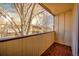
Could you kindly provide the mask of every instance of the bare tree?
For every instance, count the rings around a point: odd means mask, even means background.
[[[17,12],[18,14],[20,19],[20,21],[21,21],[20,28],[18,27],[18,25],[15,23],[14,18],[10,17],[9,14],[4,9],[0,8],[0,15],[3,16],[5,19],[7,19],[11,25],[14,31],[18,34],[20,35],[24,35],[24,31],[27,34],[29,33],[29,28],[30,28],[31,20],[32,19],[33,11],[35,7],[35,4],[24,4],[24,3],[16,3],[16,4],[14,4],[15,9]],[[14,27],[16,27],[18,30],[17,32],[16,29]],[[28,19],[26,19],[28,17]],[[30,14],[29,11],[30,11]],[[29,14],[29,15],[28,15]],[[15,26],[14,26],[15,25]],[[18,32],[19,31],[19,32]]]
[[[21,23],[19,24],[19,26],[16,24],[16,22],[15,22],[13,17],[10,17],[10,15],[6,12],[6,10],[3,9],[3,8],[0,8],[0,16],[3,16],[4,18],[7,19],[11,26],[11,27],[15,32],[17,35],[21,35],[22,36],[22,35],[28,35],[30,31],[31,22],[33,18],[42,13],[46,10],[41,11],[41,12],[39,12],[34,15],[33,15],[33,11],[34,11],[35,7],[36,4],[32,4],[32,3],[31,4],[25,4],[25,3],[15,3],[13,4],[14,5],[14,8],[19,16],[20,20]],[[18,29],[16,30],[16,29]],[[5,25],[6,26],[6,25]],[[19,26],[20,26],[20,27]],[[5,28],[4,28],[5,29]],[[18,31],[17,30],[18,30]]]
[[[35,9],[35,4],[26,4],[20,3],[22,4],[14,4],[15,8],[18,13],[20,17],[21,23],[21,27],[20,25],[21,29],[21,35],[24,35],[24,31],[25,32],[27,36],[29,32],[29,31],[32,18],[34,7]],[[28,19],[25,18],[29,17],[28,18]],[[29,12],[30,9],[30,14]],[[29,14],[31,15],[28,15]]]
[[[4,18],[8,20],[8,21],[11,25],[14,31],[18,34],[19,33],[15,30],[13,25],[15,25],[17,27],[18,31],[19,29],[15,22],[14,21],[8,14],[4,9],[0,8],[0,15],[4,17]]]

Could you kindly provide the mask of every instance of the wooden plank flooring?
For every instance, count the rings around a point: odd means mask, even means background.
[[[42,55],[43,56],[72,56],[72,52],[71,47],[57,43],[55,43],[49,47]]]

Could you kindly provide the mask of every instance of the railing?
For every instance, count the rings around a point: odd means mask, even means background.
[[[26,36],[21,36],[10,38],[0,38],[0,42],[2,42],[14,40],[24,38],[28,38],[28,37],[40,35],[49,33],[54,32],[56,31],[51,31],[49,32],[42,33],[36,34],[34,34]]]
[[[54,38],[55,40],[54,35],[54,33],[56,32],[53,31],[49,32],[43,33],[31,35],[29,36],[24,36],[20,37],[8,38],[10,39],[7,38],[3,40],[4,39],[0,40],[0,55],[3,55],[1,56],[6,55],[8,56],[13,55],[11,56],[16,55],[14,56],[19,55],[23,55],[32,56],[30,55],[34,56],[32,55],[37,56],[35,55],[39,56],[46,50],[47,50],[48,47],[50,47],[50,45],[54,43]]]

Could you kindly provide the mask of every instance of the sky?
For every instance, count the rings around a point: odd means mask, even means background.
[[[2,7],[6,10],[8,10],[12,9],[12,6],[14,6],[10,3],[0,3],[0,7]]]
[[[16,18],[18,22],[19,17],[17,17],[17,13],[16,13],[14,8],[13,5],[14,4],[8,3],[0,3],[0,7],[1,7],[7,11],[10,16]],[[51,22],[54,22],[50,20],[53,19],[50,13],[45,10],[45,12],[44,13],[47,17],[47,19],[45,19],[47,22],[48,26],[52,25],[51,24]],[[37,11],[37,13],[43,10],[44,10],[41,6],[40,8],[40,4],[39,6],[38,4],[35,10],[35,14]],[[32,19],[35,20],[31,22],[34,24],[37,23],[38,18],[37,20],[37,18]],[[46,20],[50,19],[49,20],[49,21]],[[38,7],[39,7],[39,8],[38,9]],[[41,20],[41,19],[40,18],[40,20]],[[44,23],[44,22],[43,21],[43,23]]]
[[[13,9],[13,4],[9,3],[0,3],[0,7],[1,7],[5,10],[10,14],[13,16],[16,14],[14,8]]]

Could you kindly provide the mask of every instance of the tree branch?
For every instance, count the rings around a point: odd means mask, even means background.
[[[26,25],[26,20],[25,20],[29,10],[32,5],[31,3],[29,7],[28,7],[24,17],[25,22],[24,20],[24,25]]]
[[[30,28],[31,21],[32,19],[31,20],[32,17],[35,6],[35,3],[32,8],[32,9],[29,20],[27,30],[26,34],[28,35]]]

